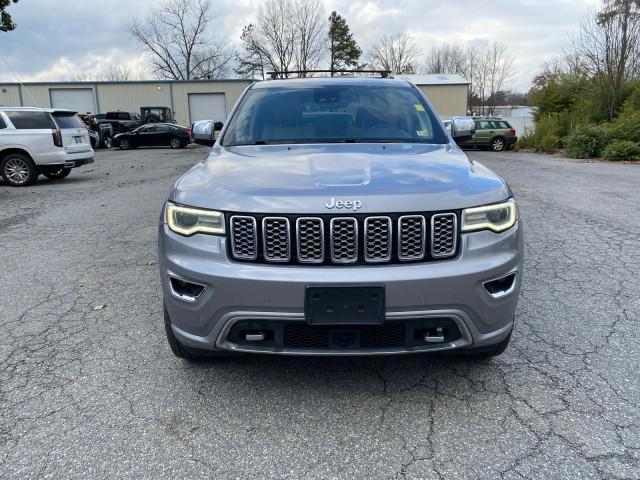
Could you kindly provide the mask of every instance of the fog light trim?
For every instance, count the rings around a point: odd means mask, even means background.
[[[169,275],[169,284],[170,290],[173,296],[181,300],[188,302],[195,302],[204,292],[206,288],[205,286],[200,284]]]
[[[495,299],[501,299],[511,294],[515,290],[517,272],[511,272],[507,274],[482,283],[483,287],[490,296]]]

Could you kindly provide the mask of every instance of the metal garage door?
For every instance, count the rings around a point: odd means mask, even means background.
[[[191,93],[188,95],[190,120],[191,123],[201,120],[205,120],[224,121],[226,118],[226,103],[224,93]]]
[[[73,110],[82,113],[95,112],[95,104],[93,90],[89,88],[67,88],[65,89],[50,89],[50,98],[52,108],[63,108]]]

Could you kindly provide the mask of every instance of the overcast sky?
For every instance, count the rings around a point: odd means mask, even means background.
[[[558,55],[579,22],[601,2],[594,0],[324,0],[327,16],[333,9],[345,17],[357,40],[365,51],[383,32],[391,35],[406,32],[412,34],[425,55],[433,45],[446,41],[486,43],[495,39],[506,43],[516,58],[517,73],[511,83],[514,90],[527,90],[533,77],[544,62]],[[90,0],[21,0],[9,9],[19,27],[12,33],[0,33],[0,54],[8,64],[0,57],[0,81],[15,81],[14,70],[22,81],[63,80],[77,72],[97,72],[108,69],[109,65],[125,63],[135,70],[145,72],[145,56],[125,30],[131,18],[145,16],[160,0],[109,0],[105,2]],[[236,46],[243,26],[251,22],[259,0],[212,0],[217,17],[213,22],[214,32]]]

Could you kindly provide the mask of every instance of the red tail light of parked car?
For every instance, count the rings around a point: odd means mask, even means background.
[[[63,147],[63,145],[61,133],[59,129],[54,129],[53,128],[52,133],[53,144],[58,147]]]

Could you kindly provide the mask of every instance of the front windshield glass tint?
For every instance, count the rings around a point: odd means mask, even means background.
[[[231,120],[223,140],[224,146],[301,143],[379,142],[424,143],[447,143],[447,138],[435,115],[419,93],[410,85],[340,85],[332,84],[289,87],[257,88],[249,91]]]

